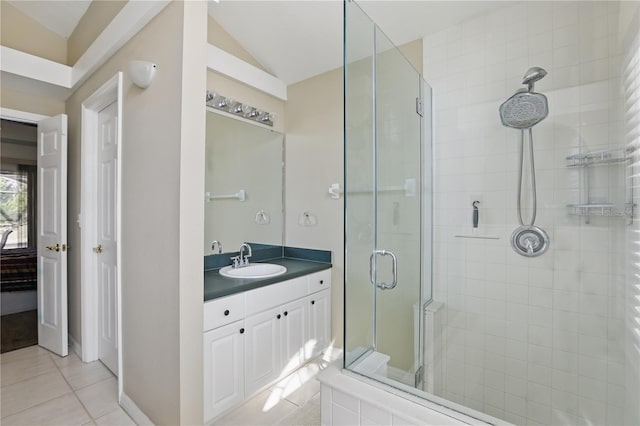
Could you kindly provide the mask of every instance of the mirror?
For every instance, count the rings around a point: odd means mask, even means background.
[[[205,224],[204,255],[216,254],[211,249],[212,240],[220,241],[224,252],[237,252],[243,242],[251,242],[276,245],[283,245],[283,166],[284,162],[283,153],[284,135],[260,125],[233,118],[208,109],[206,131],[205,210]]]

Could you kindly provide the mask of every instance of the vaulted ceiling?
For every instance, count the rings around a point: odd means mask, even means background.
[[[343,0],[268,0],[256,1],[222,0],[218,2],[209,1],[209,14],[269,71],[288,85],[338,67],[342,65],[343,20]],[[360,0],[359,5],[397,45],[406,43],[443,29],[469,18],[506,5],[506,1],[444,1]],[[2,0],[7,1],[51,30],[64,37],[68,37],[90,5],[91,0],[52,0],[44,1]]]
[[[32,0],[28,1],[20,0],[2,0],[6,1],[41,24],[48,29],[65,38],[69,37],[90,5],[92,0]]]

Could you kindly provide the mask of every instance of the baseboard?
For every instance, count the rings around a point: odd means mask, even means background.
[[[120,397],[120,405],[124,410],[138,426],[153,426],[153,423],[145,414],[135,403],[134,401],[123,392]]]
[[[68,343],[71,350],[82,360],[82,347],[80,343],[79,343],[73,338],[71,334],[68,334]]]

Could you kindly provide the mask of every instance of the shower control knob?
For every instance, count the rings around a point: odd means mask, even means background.
[[[519,254],[526,257],[535,257],[544,253],[549,248],[549,238],[546,232],[542,229],[536,226],[519,226],[513,233],[511,237],[511,247]]]

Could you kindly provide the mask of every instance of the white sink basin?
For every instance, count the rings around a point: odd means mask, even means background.
[[[231,266],[224,267],[219,270],[220,275],[231,278],[266,278],[276,276],[283,274],[287,271],[286,267],[277,264],[261,263],[251,263],[247,266],[235,268]]]

